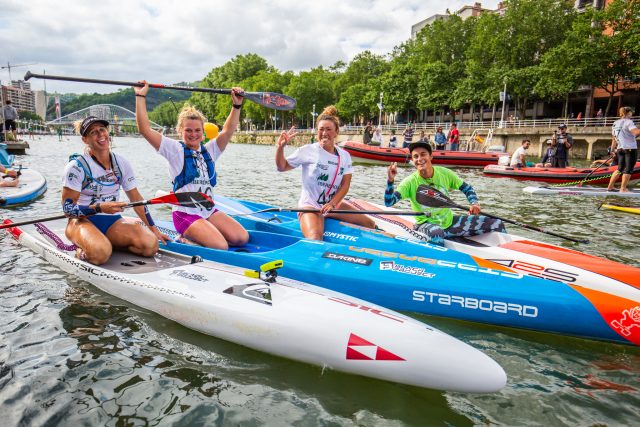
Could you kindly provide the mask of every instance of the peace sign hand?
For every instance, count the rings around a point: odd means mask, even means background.
[[[284,147],[289,141],[289,140],[293,138],[299,134],[296,130],[295,126],[292,126],[287,132],[283,131],[280,135],[277,141],[277,147]]]

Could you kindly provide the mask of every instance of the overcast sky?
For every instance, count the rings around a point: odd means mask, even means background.
[[[348,62],[358,53],[368,49],[378,54],[385,54],[410,37],[410,26],[434,14],[443,14],[448,6],[452,12],[465,5],[472,5],[473,1],[399,0],[327,0],[317,1],[295,0],[68,0],[0,0],[0,64],[5,67],[0,70],[0,80],[6,83],[10,77],[5,65],[37,64],[10,69],[13,80],[23,77],[26,71],[71,76],[130,81],[145,79],[151,82],[168,84],[200,80],[213,68],[223,64],[238,54],[257,53],[282,72],[306,70],[320,65],[329,66],[340,60]],[[119,87],[54,81],[47,81],[47,91],[86,93],[93,92],[107,93],[115,91]],[[43,90],[43,80],[32,79],[32,89]],[[499,0],[481,2],[484,7],[494,9]]]

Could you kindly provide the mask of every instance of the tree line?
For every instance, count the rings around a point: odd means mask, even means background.
[[[283,128],[291,123],[311,127],[314,108],[317,113],[330,104],[336,105],[344,121],[353,123],[377,117],[381,91],[385,112],[405,112],[427,110],[441,113],[467,106],[480,109],[497,105],[505,83],[520,118],[534,101],[563,101],[571,93],[585,86],[604,89],[610,95],[605,114],[610,115],[614,96],[623,84],[640,83],[640,0],[615,0],[603,10],[575,10],[573,0],[506,0],[503,14],[484,14],[464,20],[452,14],[427,26],[415,37],[404,42],[385,55],[365,51],[358,54],[348,63],[339,61],[328,67],[323,65],[301,72],[279,71],[256,53],[238,55],[223,65],[212,69],[198,84],[204,87],[221,88],[240,86],[249,91],[267,91],[284,93],[297,99],[297,108],[290,112],[274,112],[247,101],[243,109],[241,127]],[[212,121],[223,123],[231,107],[231,97],[206,93],[194,93],[187,99],[175,93],[176,106],[164,99],[150,114],[151,120],[166,126],[175,126],[177,108],[187,101],[198,108]],[[116,92],[127,99],[118,104],[128,108],[135,100],[129,88]],[[149,92],[161,96],[158,90]]]

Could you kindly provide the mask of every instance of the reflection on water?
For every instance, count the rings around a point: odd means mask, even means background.
[[[515,425],[634,425],[640,403],[640,351],[631,347],[419,315],[413,315],[485,351],[505,368],[510,381],[503,391],[489,395],[443,393],[342,374],[260,353],[186,329],[168,320],[113,297],[53,267],[2,233],[0,237],[0,407],[4,425],[155,425],[159,424],[204,425],[467,425],[490,424]],[[579,245],[513,227],[510,231],[535,239],[564,245],[638,266],[640,229],[637,217],[597,209],[600,199],[539,198],[521,193],[522,183],[506,179],[488,179],[476,170],[458,170],[461,176],[476,187],[484,210],[564,234],[593,240],[591,245]],[[231,145],[219,162],[219,186],[222,193],[292,208],[299,197],[300,172],[276,173],[273,147]],[[59,212],[61,170],[69,154],[82,150],[77,137],[58,144],[55,137],[33,141],[29,156],[20,159],[37,166],[48,177],[49,191],[34,204],[3,210],[2,215],[20,220]],[[132,160],[143,196],[152,197],[156,189],[169,187],[164,161],[141,139],[117,139],[116,150]],[[351,194],[363,198],[381,201],[387,173],[385,167],[356,165]],[[153,216],[169,219],[169,208],[155,208]],[[466,203],[462,195],[454,195],[457,202]],[[399,179],[411,170],[401,170]]]

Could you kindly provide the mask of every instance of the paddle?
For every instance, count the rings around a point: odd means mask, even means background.
[[[170,204],[191,207],[201,207],[207,209],[211,209],[214,205],[213,200],[203,193],[193,192],[186,192],[182,193],[172,193],[159,197],[148,200],[143,200],[130,203],[124,206],[126,208],[154,204]],[[25,225],[49,221],[66,218],[66,215],[62,214],[53,216],[17,222],[11,222],[0,225],[0,230]]]
[[[615,151],[614,151],[612,155],[594,169],[585,177],[577,184],[577,187],[582,187],[583,183],[594,173],[604,165],[615,156],[617,155]]]
[[[462,205],[456,203],[443,193],[432,187],[423,184],[418,187],[416,195],[416,201],[425,206],[441,208],[444,207],[451,207],[463,210],[468,211],[468,208]],[[502,220],[504,222],[516,225],[522,228],[532,230],[578,243],[589,243],[589,241],[585,239],[579,240],[549,231],[545,230],[541,228],[517,221],[482,212],[482,215],[493,218]]]
[[[430,216],[430,213],[426,212],[404,211],[394,211],[372,210],[332,210],[328,213],[343,214],[364,214],[391,215],[426,216]],[[269,208],[247,213],[239,214],[234,214],[231,216],[247,216],[260,213],[273,212],[291,212],[314,213],[320,213],[319,209],[288,208],[272,207]]]
[[[291,110],[296,107],[297,101],[289,96],[273,92],[244,92],[240,95],[253,102],[268,108],[279,110]],[[31,78],[80,82],[88,83],[143,87],[143,83],[122,81],[85,78],[32,73],[28,70],[24,77],[25,82]],[[230,94],[232,89],[224,89],[170,85],[166,85],[154,83],[149,83],[150,88],[163,89],[167,89],[196,92],[202,92],[222,94]]]

